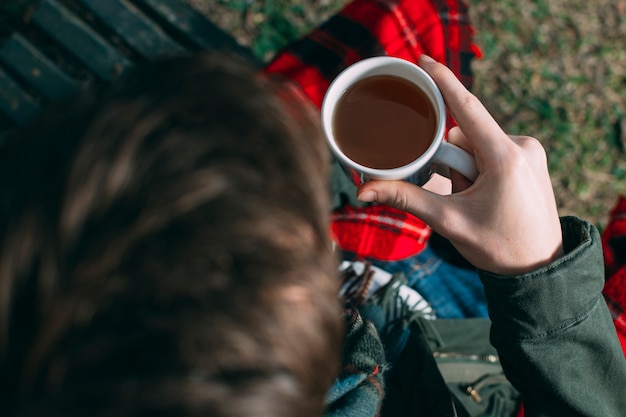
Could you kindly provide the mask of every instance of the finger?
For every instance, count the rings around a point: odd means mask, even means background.
[[[458,193],[463,191],[471,187],[474,183],[466,178],[466,177],[458,172],[451,169],[450,174],[452,185],[452,193]]]
[[[452,187],[451,180],[437,173],[433,173],[431,177],[422,187],[424,189],[431,192],[441,195],[448,195],[452,192]]]
[[[465,150],[471,154],[474,154],[474,149],[470,142],[466,137],[462,130],[457,126],[450,129],[448,135],[448,141],[453,144]],[[450,172],[450,179],[452,183],[452,192],[455,193],[461,192],[470,187],[474,183],[461,174],[451,169]],[[478,168],[480,163],[476,161]]]
[[[445,66],[425,55],[421,55],[419,64],[434,80],[440,89],[443,95],[449,110],[467,137],[477,149],[484,149],[487,153],[491,150],[497,151],[501,150],[503,131],[497,123],[476,97],[468,91],[453,73]]]
[[[457,146],[463,149],[469,153],[473,155],[474,153],[474,148],[461,129],[457,126],[450,128],[447,136],[448,142]]]
[[[433,223],[445,208],[444,200],[445,196],[441,196],[404,181],[377,181],[373,180],[365,183],[357,190],[357,198],[363,202],[375,202],[385,204],[410,213],[422,219],[427,223],[432,225]]]

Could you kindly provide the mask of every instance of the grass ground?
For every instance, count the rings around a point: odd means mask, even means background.
[[[618,195],[626,192],[626,0],[471,0],[471,18],[477,30],[476,41],[485,56],[474,63],[475,81],[474,91],[508,133],[532,135],[541,140],[548,152],[550,167],[561,214],[572,214],[589,219],[602,227]],[[344,4],[347,0],[186,0],[236,36],[239,41],[252,47],[256,54],[266,59],[287,43],[301,35]],[[0,34],[9,31],[14,20],[32,0],[3,0],[0,5]]]
[[[614,204],[619,193],[626,193],[626,1],[616,0],[489,0],[472,3],[472,18],[478,32],[477,41],[484,52],[484,58],[474,63],[476,79],[475,91],[508,132],[533,135],[542,141],[548,152],[553,183],[562,213],[589,218],[601,225],[605,224],[608,211]]]

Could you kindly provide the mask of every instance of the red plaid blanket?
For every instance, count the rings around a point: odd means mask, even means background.
[[[620,196],[616,205],[611,212],[608,224],[602,235],[602,241],[604,253],[605,263],[606,280],[604,290],[604,295],[614,320],[619,339],[625,352],[626,352],[626,197]]]
[[[278,73],[296,83],[316,106],[320,107],[325,93],[331,81],[348,65],[367,57],[383,55],[395,56],[416,62],[421,54],[425,53],[447,65],[467,87],[471,88],[472,78],[470,61],[480,53],[472,41],[473,30],[469,22],[467,5],[462,0],[353,0],[338,13],[302,39],[288,46],[264,69],[270,73]],[[398,260],[415,254],[423,249],[430,235],[430,229],[423,221],[407,213],[386,206],[366,207],[353,207],[347,206],[334,211],[332,221],[332,229],[339,246],[361,257],[385,260]],[[452,127],[454,121],[449,117],[447,126]]]

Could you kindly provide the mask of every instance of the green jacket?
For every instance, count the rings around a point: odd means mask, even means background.
[[[377,323],[375,312],[385,310],[383,299],[397,305],[393,293],[363,306],[366,317],[376,325],[378,332],[365,320],[357,320],[349,326],[344,362],[351,371],[340,376],[328,397],[328,415],[337,416],[411,416],[507,417],[516,415],[521,395],[526,417],[544,416],[559,417],[587,416],[616,417],[626,415],[626,362],[602,293],[604,282],[604,269],[600,237],[594,226],[575,218],[562,218],[565,256],[551,264],[534,272],[518,276],[497,276],[484,271],[478,271],[485,288],[491,321],[482,318],[430,320],[409,315],[398,320]],[[406,339],[401,355],[393,363],[387,364],[383,350],[388,350],[402,338]],[[386,370],[384,382],[379,371]]]
[[[498,276],[482,271],[480,276],[485,288],[492,325],[490,339],[497,350],[506,376],[522,395],[526,417],[543,416],[626,416],[626,361],[602,293],[604,282],[604,270],[600,237],[596,229],[588,223],[575,218],[562,218],[565,256],[551,264],[534,272],[518,276]]]

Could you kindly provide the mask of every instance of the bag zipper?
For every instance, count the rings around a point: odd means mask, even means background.
[[[464,388],[465,393],[471,397],[475,402],[480,403],[482,400],[479,391],[486,386],[508,381],[503,373],[498,373],[496,374],[488,374],[481,377],[477,380],[472,383],[465,385]]]
[[[498,363],[500,358],[496,355],[490,354],[485,355],[473,354],[462,353],[452,352],[434,352],[433,355],[435,358],[446,359],[460,359],[474,361],[482,361],[490,363]]]
[[[477,403],[483,402],[479,391],[486,386],[508,381],[507,380],[503,373],[495,373],[493,374],[485,374],[473,382],[462,386],[463,390],[471,399]],[[476,362],[499,363],[499,356],[491,354],[484,355],[453,352],[434,352],[434,357],[440,359],[458,359]]]

